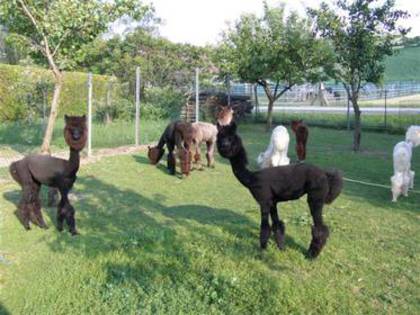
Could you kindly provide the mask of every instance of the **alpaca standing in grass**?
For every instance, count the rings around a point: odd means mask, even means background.
[[[168,150],[167,163],[167,167],[170,174],[175,175],[176,167],[176,161],[174,153],[175,148],[177,149],[177,153],[180,160],[181,172],[185,175],[189,175],[191,168],[191,154],[190,150],[192,149],[193,141],[193,131],[191,123],[179,121],[175,121],[168,125],[161,136],[157,146],[153,147],[148,146],[148,157],[151,164],[156,165],[162,157],[164,153],[165,144]]]
[[[297,156],[299,161],[304,161],[306,158],[306,146],[309,133],[308,128],[305,123],[301,120],[296,120],[291,122],[291,127],[296,136],[296,150]]]
[[[70,148],[70,159],[66,160],[46,155],[31,155],[26,157],[21,160],[14,162],[10,165],[10,173],[13,178],[22,188],[23,193],[18,212],[23,224],[26,229],[30,230],[30,221],[42,228],[47,228],[41,212],[41,202],[39,198],[39,193],[41,185],[57,188],[60,192],[61,196],[57,212],[57,227],[59,231],[63,230],[64,219],[69,227],[70,233],[74,235],[78,234],[74,217],[75,211],[68,198],[68,194],[75,182],[80,163],[80,151],[84,148],[87,137],[87,129],[85,116],[69,116],[65,115],[64,137]]]
[[[287,155],[290,138],[287,129],[283,126],[277,126],[273,131],[271,137],[269,145],[265,152],[260,153],[257,159],[257,161],[261,169],[266,168],[279,166],[283,165],[287,165],[291,162]]]
[[[413,145],[413,147],[416,147],[420,145],[420,126],[417,126],[413,125],[408,128],[406,134],[406,140],[407,142],[411,142]]]
[[[201,161],[200,147],[201,143],[205,142],[207,149],[206,157],[207,161],[207,166],[209,167],[214,166],[214,153],[215,145],[217,137],[217,127],[211,123],[201,122],[192,123],[193,135],[193,143],[195,148],[194,161],[197,164],[199,164],[199,168],[202,168]]]
[[[394,174],[391,178],[392,201],[395,203],[400,195],[408,196],[408,188],[414,188],[414,180],[415,172],[411,170],[411,163],[413,143],[411,142],[402,141],[396,144],[393,151],[393,158]]]
[[[323,221],[322,212],[324,204],[331,204],[340,193],[343,185],[342,176],[338,170],[326,171],[314,166],[304,163],[269,168],[254,172],[247,169],[247,156],[240,137],[236,133],[236,125],[233,121],[230,125],[222,126],[218,125],[217,147],[221,156],[229,160],[234,174],[241,184],[247,187],[260,206],[261,214],[260,247],[265,249],[272,230],[279,250],[284,248],[285,232],[285,224],[278,218],[277,203],[297,199],[306,194],[314,225],[312,229],[312,239],[308,251],[308,256],[312,258],[317,257],[326,243],[330,231]],[[272,225],[270,228],[269,219],[271,214]]]

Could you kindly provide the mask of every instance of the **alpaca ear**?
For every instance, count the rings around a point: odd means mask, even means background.
[[[69,119],[69,117],[66,113],[64,116],[65,123],[66,122],[67,123]]]
[[[86,120],[86,114],[83,114],[82,117],[82,119]]]

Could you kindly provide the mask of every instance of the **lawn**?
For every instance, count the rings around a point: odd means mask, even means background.
[[[272,240],[266,252],[258,248],[259,211],[255,202],[246,189],[239,184],[226,161],[219,158],[215,169],[194,172],[186,179],[167,175],[163,162],[158,168],[148,164],[146,154],[105,158],[94,164],[83,165],[74,189],[74,202],[80,235],[72,238],[67,232],[59,233],[55,227],[55,208],[45,208],[44,214],[50,227],[47,231],[36,228],[28,232],[23,230],[14,213],[20,195],[16,184],[0,185],[0,286],[1,294],[0,313],[9,314],[273,314],[418,314],[420,310],[420,246],[418,240],[420,233],[419,193],[414,193],[391,204],[390,190],[347,182],[341,196],[331,205],[325,208],[325,221],[330,227],[331,237],[320,257],[312,262],[304,257],[310,238],[311,221],[305,199],[280,205],[280,215],[286,223],[286,249],[279,252]],[[351,154],[351,133],[311,127],[307,161],[323,166],[336,166],[344,171],[346,177],[388,185],[392,170],[392,148],[403,136],[364,132],[361,154]],[[253,169],[257,154],[264,148],[269,138],[262,125],[241,125],[240,129]],[[420,175],[420,149],[414,152],[412,168]],[[294,142],[290,144],[290,156],[294,159]]]

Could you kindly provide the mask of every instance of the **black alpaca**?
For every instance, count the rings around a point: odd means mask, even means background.
[[[324,224],[322,216],[323,205],[332,203],[342,190],[342,175],[337,170],[329,171],[322,170],[315,166],[304,163],[269,168],[254,172],[247,169],[247,156],[240,137],[236,133],[236,124],[232,123],[226,126],[218,125],[217,148],[222,157],[229,159],[234,174],[241,183],[248,188],[255,199],[259,203],[261,210],[261,219],[260,242],[261,248],[266,248],[270,233],[269,216],[271,214],[272,228],[278,248],[282,250],[284,246],[285,224],[278,218],[277,203],[297,199],[306,194],[314,225],[312,229],[312,239],[308,251],[308,256],[314,258],[318,256],[326,242],[329,235],[328,227]]]
[[[167,163],[167,167],[170,174],[174,175],[176,170],[176,161],[174,153],[176,147],[180,162],[182,174],[189,175],[191,167],[191,151],[193,144],[193,129],[191,123],[179,121],[169,123],[160,138],[157,146],[152,147],[148,146],[148,156],[150,163],[154,165],[158,163],[164,154],[164,146],[166,146],[168,150]]]
[[[80,162],[80,152],[85,145],[87,137],[87,129],[85,116],[80,117],[76,116],[69,116],[65,115],[65,121],[64,136],[67,143],[70,147],[70,159],[66,160],[46,155],[31,155],[26,157],[21,160],[14,162],[10,165],[10,172],[15,181],[19,183],[22,188],[22,198],[19,205],[19,215],[25,228],[29,230],[31,221],[43,228],[48,228],[41,214],[41,203],[39,197],[39,193],[41,185],[57,188],[60,192],[61,196],[57,211],[57,229],[62,232],[64,219],[69,227],[70,233],[74,235],[78,234],[74,216],[75,211],[68,198],[68,194],[72,187],[76,179],[76,174],[79,168]]]

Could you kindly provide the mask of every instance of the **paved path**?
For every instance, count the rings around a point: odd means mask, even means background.
[[[337,106],[289,106],[275,106],[273,110],[275,112],[295,112],[318,113],[347,113],[347,107]],[[402,114],[406,115],[415,114],[420,114],[420,106],[418,107],[387,107],[387,113],[392,114]],[[361,107],[362,114],[384,115],[384,107]],[[260,112],[267,112],[267,106],[259,107]],[[350,106],[350,112],[353,113],[353,108]]]

